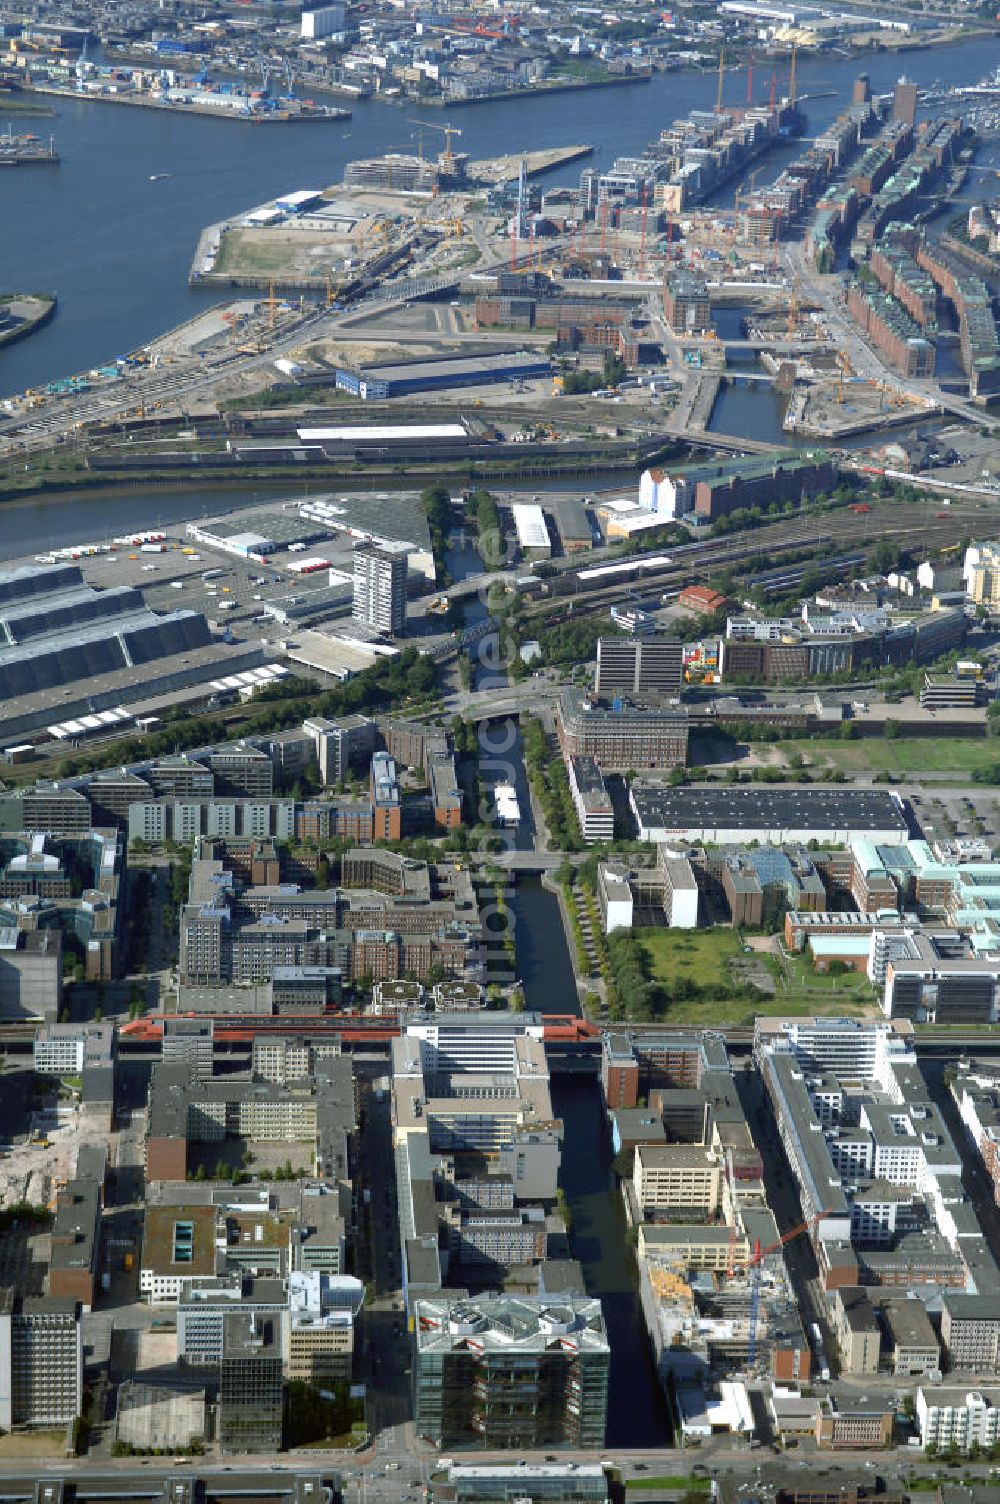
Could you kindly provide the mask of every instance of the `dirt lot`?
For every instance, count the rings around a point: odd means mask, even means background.
[[[352,253],[352,242],[324,231],[311,236],[300,231],[286,233],[275,229],[257,229],[237,228],[226,231],[214,269],[218,273],[255,276],[264,275],[301,276],[315,273],[318,279]]]

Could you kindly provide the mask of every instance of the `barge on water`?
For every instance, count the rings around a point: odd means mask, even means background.
[[[59,165],[60,158],[55,149],[54,138],[50,137],[47,143],[33,134],[14,134],[11,127],[5,134],[0,134],[0,166],[37,165]]]

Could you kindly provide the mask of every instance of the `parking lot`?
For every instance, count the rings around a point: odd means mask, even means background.
[[[910,802],[924,837],[933,844],[973,840],[981,842],[992,850],[1000,846],[1000,790],[972,788],[932,793],[926,790],[910,794]]]

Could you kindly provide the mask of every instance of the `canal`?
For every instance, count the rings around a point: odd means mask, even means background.
[[[611,1346],[611,1373],[607,1441],[609,1449],[672,1444],[672,1432],[655,1369],[639,1302],[634,1255],[628,1242],[625,1218],[615,1182],[599,1084],[594,1077],[556,1075],[552,1083],[553,1108],[565,1125],[560,1180],[571,1218],[572,1252],[582,1265],[588,1294],[601,1297]],[[520,879],[509,904],[514,919],[517,960],[529,1009],[576,1014],[579,1010],[573,968],[556,897],[536,879]]]
[[[779,445],[792,446],[799,442],[794,435],[786,434],[782,427],[786,401],[770,383],[741,380],[738,374],[730,374],[722,386],[713,406],[708,425],[708,431],[738,438],[751,438]]]

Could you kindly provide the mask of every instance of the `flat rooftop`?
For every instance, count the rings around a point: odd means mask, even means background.
[[[642,824],[677,829],[712,827],[735,829],[848,829],[908,833],[908,825],[898,799],[888,792],[856,789],[819,789],[796,786],[765,786],[717,788],[670,788],[646,785],[634,787],[632,797]]]

